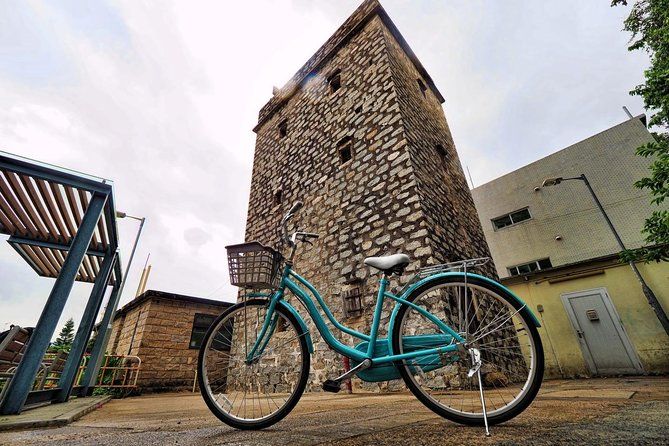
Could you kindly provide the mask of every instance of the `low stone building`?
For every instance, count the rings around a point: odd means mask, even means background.
[[[215,300],[194,297],[159,291],[148,290],[117,311],[113,324],[108,353],[112,354],[138,356],[141,360],[141,367],[137,383],[140,389],[154,391],[188,389],[192,388],[195,378],[198,350],[204,335],[214,319],[232,304]]]

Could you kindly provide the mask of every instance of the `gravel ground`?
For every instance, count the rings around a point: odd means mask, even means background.
[[[669,378],[641,378],[547,381],[532,406],[517,418],[492,429],[492,437],[485,438],[482,428],[464,427],[437,417],[407,393],[377,395],[365,394],[344,395],[320,394],[305,395],[292,414],[275,426],[260,432],[237,431],[222,424],[209,413],[199,395],[186,393],[152,395],[113,401],[71,425],[59,428],[0,433],[0,445],[218,445],[284,445],[345,444],[349,446],[372,444],[379,445],[422,445],[473,444],[496,445],[600,444],[608,446],[650,444],[669,444]]]

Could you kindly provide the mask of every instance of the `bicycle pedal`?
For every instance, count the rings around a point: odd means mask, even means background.
[[[340,382],[333,380],[329,379],[324,382],[323,382],[322,386],[323,390],[328,392],[337,393],[341,390],[341,386]]]

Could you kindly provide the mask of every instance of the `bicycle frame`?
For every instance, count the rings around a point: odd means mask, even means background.
[[[320,294],[312,284],[292,270],[291,264],[287,264],[284,270],[279,287],[272,295],[263,294],[255,295],[269,297],[269,304],[266,317],[256,341],[246,357],[249,362],[260,356],[276,328],[278,318],[275,314],[276,305],[283,298],[286,289],[290,290],[305,306],[317,329],[327,344],[338,353],[359,362],[366,360],[371,360],[373,365],[389,364],[395,361],[411,359],[428,355],[449,353],[461,349],[465,340],[454,330],[439,319],[419,306],[405,300],[413,288],[406,290],[401,296],[397,296],[387,291],[389,281],[385,276],[381,278],[370,333],[364,334],[345,326],[337,321]],[[408,305],[424,316],[438,327],[443,334],[451,336],[456,342],[446,346],[435,348],[420,349],[401,354],[393,354],[374,357],[375,349],[383,304],[386,298],[396,301],[398,305],[395,310],[401,305]],[[368,343],[368,348],[366,353],[357,350],[344,344],[334,337],[313,300],[301,286],[305,287],[316,300],[328,319],[338,330]],[[392,347],[388,338],[389,347],[387,351],[392,352]]]

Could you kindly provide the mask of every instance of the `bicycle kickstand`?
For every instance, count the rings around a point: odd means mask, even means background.
[[[486,434],[486,438],[491,436],[488,423],[486,406],[485,401],[483,390],[483,386],[480,367],[477,371],[477,376],[479,383],[480,396],[481,400],[485,428]]]

